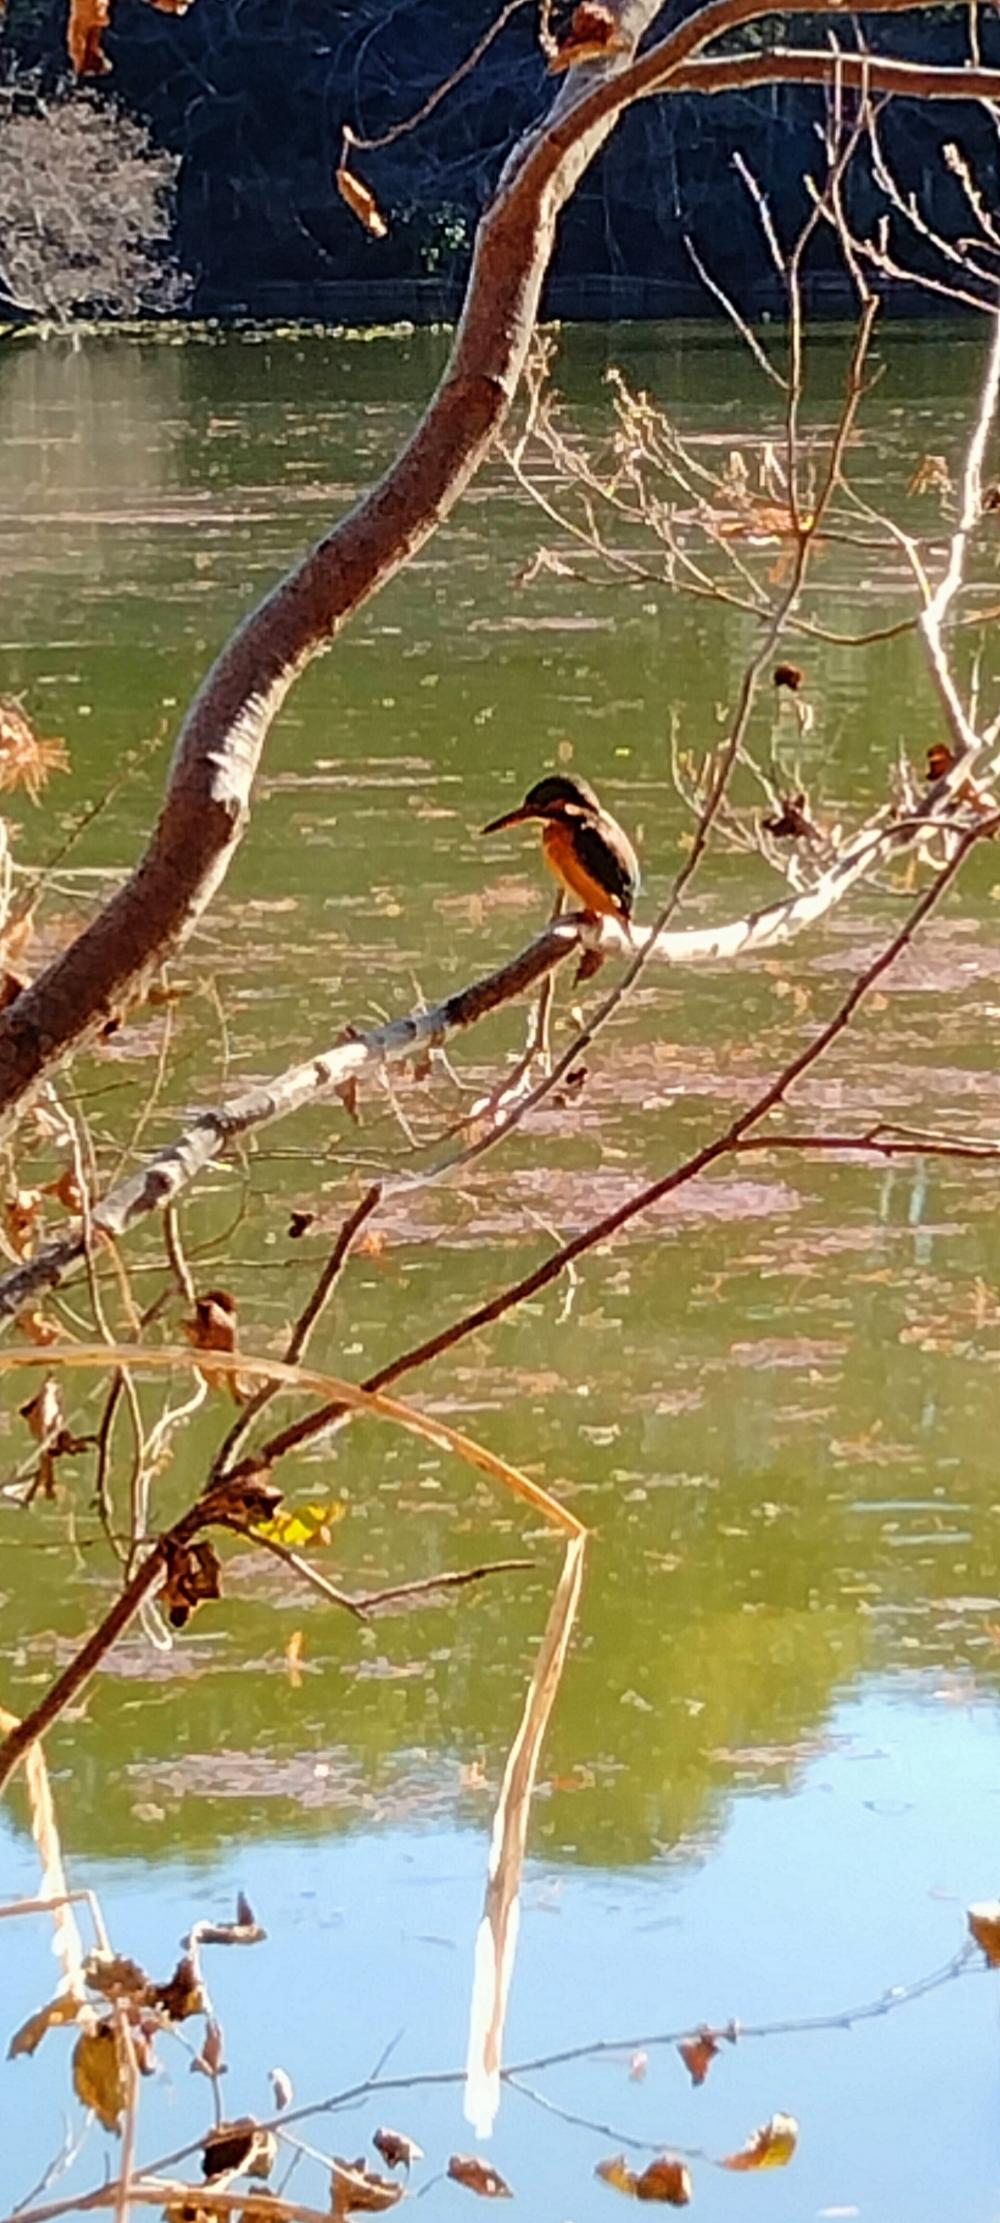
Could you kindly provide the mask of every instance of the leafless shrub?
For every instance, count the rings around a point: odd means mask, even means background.
[[[35,84],[16,80],[0,88],[0,292],[12,310],[61,328],[82,315],[124,317],[177,305],[186,284],[171,255],[172,203],[179,158],[154,146],[145,127],[103,96],[68,88],[46,98]]]

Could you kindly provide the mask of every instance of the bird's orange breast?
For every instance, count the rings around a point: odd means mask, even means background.
[[[621,917],[623,910],[620,898],[589,871],[577,852],[572,828],[556,821],[546,825],[542,840],[546,863],[557,878],[588,911]]]

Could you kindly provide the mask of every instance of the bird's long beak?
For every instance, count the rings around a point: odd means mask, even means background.
[[[498,817],[480,829],[482,836],[528,820],[538,815],[522,803],[515,809]]]

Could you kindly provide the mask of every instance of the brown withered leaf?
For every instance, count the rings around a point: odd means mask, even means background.
[[[81,2002],[71,1994],[65,1992],[29,2016],[11,2038],[8,2046],[7,2057],[12,2059],[22,2055],[32,2055],[49,2029],[74,2023],[80,2015]]]
[[[130,2016],[130,2030],[133,2052],[138,2072],[144,2076],[151,2076],[156,2072],[158,2064],[155,2052],[155,2042],[159,2026],[155,2016],[141,2013],[138,2019]]]
[[[232,1527],[240,1531],[263,1524],[273,1519],[282,1501],[283,1493],[269,1477],[267,1469],[249,1461],[224,1481],[205,1493],[202,1503],[205,1519],[219,1525]]]
[[[45,1347],[59,1339],[62,1332],[58,1325],[46,1317],[40,1307],[28,1307],[17,1314],[15,1320],[16,1327],[26,1338],[41,1347]]]
[[[166,1563],[163,1583],[156,1594],[163,1606],[172,1627],[182,1628],[201,1603],[219,1599],[222,1595],[220,1562],[214,1546],[209,1539],[202,1538],[187,1546],[168,1539],[166,1545]]]
[[[215,1923],[200,1921],[194,1925],[188,1944],[192,1947],[202,1944],[239,1945],[252,1945],[266,1940],[267,1932],[258,1922],[244,1893],[240,1891],[238,1895],[235,1921],[228,1923]]]
[[[11,1247],[17,1257],[23,1259],[29,1257],[42,1203],[42,1194],[39,1189],[25,1187],[17,1189],[5,1199],[2,1215],[4,1230]]]
[[[804,792],[782,796],[780,812],[762,820],[763,828],[777,838],[803,838],[812,842],[819,838],[818,831],[809,818],[807,812],[807,799]]]
[[[359,1103],[359,1084],[356,1076],[351,1076],[334,1091],[354,1124],[360,1124]]]
[[[101,2022],[93,2031],[83,2031],[74,2048],[71,2061],[73,2087],[82,2104],[93,2111],[104,2128],[111,2133],[120,2134],[122,2113],[126,2103],[126,2084],[120,2053],[118,2034],[113,2022]]]
[[[8,1009],[16,1000],[28,984],[26,977],[5,966],[0,975],[0,1010]],[[2,951],[2,943],[0,943],[0,951]]]
[[[254,2117],[246,2116],[218,2125],[205,2136],[202,2147],[202,2168],[205,2179],[210,2180],[222,2175],[237,2174],[266,2178],[269,2174],[277,2154],[277,2142],[273,2133],[262,2128]]]
[[[77,1215],[82,1211],[83,1199],[79,1179],[74,1167],[67,1165],[55,1180],[42,1186],[41,1195],[51,1196],[64,1205],[67,1210]]]
[[[414,2160],[423,2158],[423,2149],[411,2138],[387,2127],[380,2127],[373,2135],[372,2144],[388,2167],[393,2168],[402,2166],[409,2170]]]
[[[403,2186],[368,2169],[362,2156],[350,2163],[334,2155],[331,2182],[331,2211],[334,2219],[358,2212],[380,2212],[398,2203],[403,2198]]]
[[[67,47],[74,70],[78,76],[106,74],[111,66],[103,50],[102,35],[108,27],[110,16],[110,0],[71,0],[67,28]]]
[[[488,2197],[513,2197],[511,2188],[497,2170],[493,2166],[477,2156],[456,2155],[450,2157],[447,2168],[448,2177],[481,2196]]]
[[[794,2116],[776,2112],[767,2123],[752,2133],[745,2145],[738,2153],[723,2158],[720,2166],[733,2171],[753,2171],[787,2165],[793,2157],[798,2141],[798,2124]]]
[[[1000,1966],[1000,1900],[972,1904],[967,1911],[967,1923],[971,1936],[981,1948],[990,1966]]]
[[[645,2201],[654,2201],[679,2207],[689,2204],[692,2196],[691,2175],[685,2163],[670,2154],[658,2157],[641,2172],[633,2171],[622,2154],[596,2164],[595,2175],[615,2189],[629,2196]]]
[[[184,1954],[167,1983],[153,1986],[151,2003],[158,2007],[171,2021],[178,2022],[206,2012],[206,2000],[196,1960],[192,1954]]]
[[[549,72],[554,74],[587,61],[602,60],[627,49],[628,41],[621,33],[615,14],[599,0],[580,0],[573,12],[568,32],[561,41],[548,63]]]
[[[350,171],[346,165],[342,164],[336,169],[335,180],[338,191],[344,201],[371,236],[381,239],[387,236],[389,225],[369,188]]]
[[[231,2223],[232,2211],[228,2206],[222,2206],[212,2201],[210,2197],[196,2197],[190,2198],[181,2198],[168,2202],[163,2211],[164,2223]]]
[[[64,1426],[59,1387],[55,1377],[47,1376],[37,1394],[19,1408],[20,1414],[26,1421],[33,1436],[40,1442],[51,1441]]]
[[[200,1351],[230,1354],[235,1351],[237,1340],[237,1309],[235,1297],[226,1289],[216,1288],[195,1297],[194,1316],[181,1322],[182,1331],[191,1345]],[[245,1403],[253,1390],[235,1374],[222,1369],[205,1366],[197,1369],[207,1386],[225,1388],[238,1404]]]
[[[136,1961],[125,1955],[109,1954],[93,1951],[84,1964],[85,1980],[90,1988],[109,2001],[121,2000],[136,2008],[152,2005],[156,1988],[143,1968]]]
[[[703,2028],[694,2036],[681,2042],[677,2049],[696,2087],[704,2083],[710,2066],[720,2049],[717,2037],[708,2028]]]
[[[275,2111],[281,2113],[292,2104],[294,2093],[292,2082],[286,2071],[280,2067],[274,2067],[269,2072],[275,2103]]]
[[[317,1215],[314,1211],[303,1208],[296,1208],[291,1211],[288,1226],[288,1234],[290,1239],[299,1239],[306,1234],[315,1222]]]
[[[925,454],[920,459],[913,471],[907,485],[907,495],[915,496],[930,492],[937,492],[947,496],[952,490],[952,481],[946,457],[938,454]]]
[[[228,2072],[224,2057],[224,2039],[220,2024],[212,2017],[206,2021],[205,2033],[200,2053],[190,2062],[190,2073],[202,2073],[210,2078],[216,2078]]]
[[[772,682],[776,689],[785,688],[794,693],[800,689],[805,675],[801,668],[791,662],[781,662],[775,666],[772,675]]]

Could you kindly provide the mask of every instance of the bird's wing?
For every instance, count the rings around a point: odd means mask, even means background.
[[[601,824],[584,819],[574,822],[573,837],[577,854],[589,874],[607,890],[615,905],[626,918],[630,917],[640,885],[640,872],[637,858],[623,830],[613,822]]]

